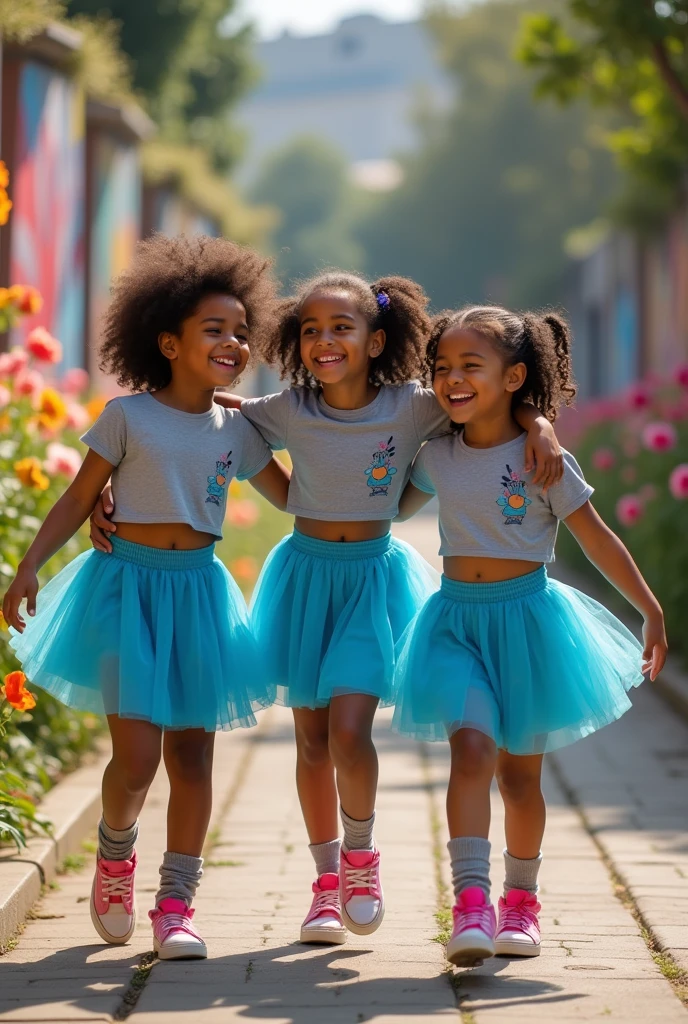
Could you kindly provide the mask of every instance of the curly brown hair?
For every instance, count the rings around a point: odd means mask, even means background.
[[[400,384],[418,377],[421,372],[424,346],[430,329],[430,319],[427,313],[428,300],[422,288],[412,280],[397,276],[382,278],[372,283],[355,274],[332,270],[316,276],[304,282],[295,296],[282,302],[279,307],[277,329],[271,337],[267,337],[261,353],[266,362],[280,367],[281,377],[296,386],[318,387],[318,380],[304,367],[300,353],[300,314],[305,300],[316,292],[343,292],[351,297],[368,323],[371,331],[385,330],[386,342],[382,353],[371,361],[369,380],[375,384]]]
[[[270,270],[271,262],[252,250],[222,238],[204,236],[168,238],[160,233],[138,243],[131,266],[116,279],[112,291],[112,299],[104,318],[100,368],[115,375],[120,386],[136,391],[153,390],[165,387],[171,380],[171,362],[161,354],[158,344],[159,335],[164,332],[179,335],[183,321],[193,314],[204,297],[215,294],[232,295],[245,306],[253,349],[260,347],[263,336],[274,329],[276,295]]]
[[[425,355],[425,381],[432,379],[439,341],[449,327],[458,327],[476,332],[492,343],[504,357],[509,365],[524,362],[527,372],[524,384],[512,397],[518,401],[531,402],[552,422],[556,419],[560,406],[572,404],[577,391],[571,360],[571,335],[569,325],[561,315],[553,311],[514,313],[501,307],[483,306],[470,306],[457,311],[444,311],[433,318]]]

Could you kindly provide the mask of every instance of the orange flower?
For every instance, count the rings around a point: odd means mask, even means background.
[[[0,613],[0,630],[5,631],[9,628],[3,614],[1,610]]]
[[[86,403],[85,407],[90,417],[92,422],[98,419],[107,403],[108,399],[103,396],[96,396]]]
[[[250,554],[234,559],[229,566],[230,571],[239,583],[249,584],[254,583],[258,575],[258,563]]]
[[[13,303],[22,314],[32,315],[38,313],[42,307],[43,303],[42,297],[39,291],[34,287],[26,285],[13,285],[7,290],[9,295],[9,301]]]
[[[6,165],[4,161],[0,160],[0,188],[5,189],[9,186],[9,173]]]
[[[0,187],[0,227],[6,224],[9,218],[9,214],[13,205],[5,189]]]
[[[233,498],[241,498],[243,491],[241,484],[234,476],[230,482],[229,486],[228,491],[229,496]]]
[[[10,289],[2,287],[0,290],[0,309],[6,308],[12,301],[10,293]]]
[[[26,711],[31,709],[36,706],[36,700],[32,693],[25,689],[26,677],[24,673],[20,671],[14,671],[5,676],[2,692],[5,698],[15,710]]]
[[[46,388],[41,393],[38,411],[38,420],[40,427],[49,432],[57,431],[67,423],[67,406],[62,396],[55,390],[51,388]]]
[[[17,476],[23,485],[27,487],[31,487],[42,491],[47,489],[50,484],[50,480],[42,471],[41,463],[35,456],[29,456],[14,463],[14,469]]]
[[[11,417],[6,413],[4,412],[0,414],[0,434],[4,434],[9,432],[11,428],[12,424]]]

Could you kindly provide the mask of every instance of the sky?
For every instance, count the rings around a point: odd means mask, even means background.
[[[285,29],[297,34],[309,35],[331,30],[343,18],[362,13],[375,13],[390,20],[401,21],[417,17],[423,5],[422,0],[242,0],[242,12],[254,21],[262,38],[273,38]]]

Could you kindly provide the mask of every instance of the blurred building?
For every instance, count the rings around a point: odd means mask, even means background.
[[[419,120],[447,107],[453,96],[453,87],[440,66],[432,38],[422,22],[391,23],[371,14],[344,19],[332,34],[308,37],[294,36],[287,32],[277,39],[258,44],[255,55],[263,76],[261,83],[237,112],[248,133],[247,157],[241,171],[244,179],[249,181],[265,156],[300,135],[314,135],[324,138],[342,150],[352,164],[355,176],[363,186],[381,190],[398,184],[398,169],[393,160],[400,152],[412,150],[420,143]]]

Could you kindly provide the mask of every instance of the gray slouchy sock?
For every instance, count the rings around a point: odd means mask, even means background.
[[[375,817],[375,812],[369,819],[359,820],[349,817],[341,807],[340,813],[344,831],[343,844],[347,851],[358,850],[374,851],[373,832]]]
[[[505,872],[504,893],[505,897],[512,888],[526,891],[534,895],[538,893],[538,874],[542,861],[542,854],[532,859],[522,859],[512,856],[507,849],[504,850]]]
[[[313,857],[318,877],[328,873],[339,874],[339,863],[341,844],[339,838],[331,841],[323,843],[309,845],[309,849]]]
[[[166,850],[160,870],[161,883],[156,898],[156,907],[165,899],[172,898],[184,901],[190,907],[203,874],[202,868],[203,859]]]
[[[100,857],[108,860],[119,861],[130,860],[138,837],[138,819],[129,827],[123,830],[116,830],[107,825],[102,816],[98,826],[98,852]]]
[[[479,837],[460,837],[451,839],[447,844],[451,862],[452,878],[455,897],[458,898],[460,892],[469,887],[478,887],[482,888],[488,900],[490,899],[490,841]]]

